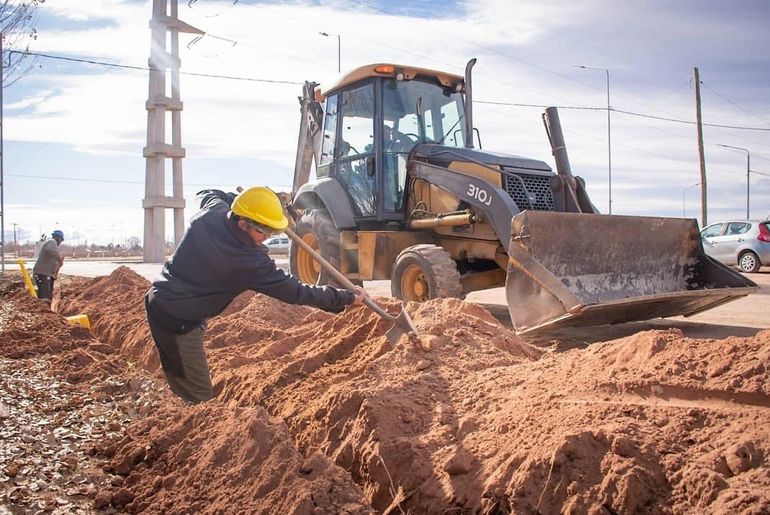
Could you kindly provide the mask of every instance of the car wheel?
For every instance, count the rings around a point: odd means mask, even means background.
[[[754,252],[750,251],[746,251],[740,255],[738,261],[739,266],[742,271],[748,273],[754,273],[758,271],[761,265],[758,256]]]

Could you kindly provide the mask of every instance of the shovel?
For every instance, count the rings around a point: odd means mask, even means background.
[[[413,333],[416,337],[419,335],[411,319],[402,306],[399,316],[393,316],[388,313],[368,297],[364,297],[363,303],[382,318],[389,321],[394,322],[393,327],[386,332],[386,336],[391,346],[395,345],[403,334]],[[350,291],[355,292],[355,286],[351,281],[335,268],[315,250],[290,229],[287,228],[283,231],[296,243],[311,255],[325,269],[331,274],[336,281]]]

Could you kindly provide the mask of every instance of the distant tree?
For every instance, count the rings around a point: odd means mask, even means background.
[[[37,20],[36,14],[38,7],[43,4],[46,0],[0,0],[0,33],[2,37],[3,50],[2,55],[4,69],[3,74],[3,87],[10,86],[32,69],[35,64],[35,59],[26,54],[32,41],[37,40],[37,31],[35,27]]]

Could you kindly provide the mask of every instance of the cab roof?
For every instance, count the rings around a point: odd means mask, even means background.
[[[418,76],[430,77],[435,79],[444,86],[450,88],[455,88],[464,84],[464,77],[446,72],[411,66],[402,65],[390,63],[376,63],[362,66],[354,69],[341,76],[327,88],[323,87],[316,90],[316,100],[321,101],[331,94],[342,88],[366,78],[375,77],[395,77],[399,74],[403,74],[403,80],[411,80]]]

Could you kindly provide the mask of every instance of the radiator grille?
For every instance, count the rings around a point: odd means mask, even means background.
[[[553,197],[550,185],[550,176],[516,173],[521,180],[509,175],[503,175],[503,183],[506,191],[521,210],[527,209],[545,211],[554,211],[554,205]]]

